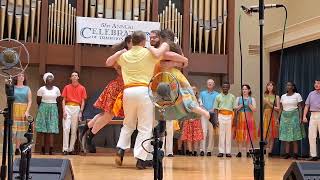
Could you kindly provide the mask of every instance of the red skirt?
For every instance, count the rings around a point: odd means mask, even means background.
[[[199,119],[193,119],[189,120],[185,120],[183,126],[183,130],[181,140],[186,141],[199,141],[203,140],[203,133],[201,124],[201,120]]]
[[[106,112],[112,113],[112,110],[118,94],[124,90],[124,85],[123,81],[122,76],[118,76],[117,78],[109,82],[109,84],[107,85],[94,104],[94,108],[95,107],[105,111]],[[119,115],[120,117],[124,117],[124,114],[123,109],[122,107]]]

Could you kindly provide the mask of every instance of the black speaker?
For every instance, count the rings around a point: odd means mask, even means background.
[[[66,159],[48,159],[32,158],[30,162],[30,175],[32,178],[32,180],[74,180],[74,177],[72,169],[70,160]],[[13,179],[15,179],[15,177],[19,176],[19,170],[20,158],[16,158],[14,162],[13,169]]]
[[[293,162],[288,169],[285,174],[283,178],[283,180],[320,180],[320,162]]]

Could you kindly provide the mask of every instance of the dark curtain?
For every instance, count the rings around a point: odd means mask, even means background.
[[[286,82],[291,81],[295,83],[299,92],[305,101],[309,93],[309,92],[313,90],[314,80],[320,77],[320,40],[315,41],[309,42],[304,44],[284,49],[283,59],[280,63],[280,69],[278,83],[278,92],[280,96],[286,92]],[[309,152],[309,146],[308,137],[299,142],[299,153],[303,156],[308,156]],[[284,151],[284,147],[280,142],[276,142],[274,150],[278,153]],[[308,124],[305,124],[305,129],[308,136]]]

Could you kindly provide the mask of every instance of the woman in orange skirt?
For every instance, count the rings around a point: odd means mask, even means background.
[[[236,101],[236,105],[237,117],[235,127],[236,127],[235,132],[235,139],[238,144],[239,151],[236,157],[241,157],[242,155],[241,150],[242,152],[242,146],[244,145],[247,153],[248,144],[250,144],[250,137],[251,135],[252,140],[254,141],[257,139],[256,126],[254,118],[254,113],[256,110],[256,104],[255,100],[251,95],[251,89],[249,85],[245,84],[243,85],[242,86],[242,93],[243,99],[242,97],[238,97]],[[248,152],[247,154],[247,158],[249,156]],[[248,134],[248,130],[249,128],[249,132]]]
[[[95,151],[94,145],[92,141],[93,138],[98,132],[101,129],[106,125],[112,120],[114,116],[120,117],[124,117],[122,106],[116,114],[113,111],[116,100],[119,94],[123,91],[124,87],[123,78],[122,80],[121,69],[117,64],[113,65],[117,72],[117,77],[113,80],[106,86],[104,90],[94,104],[94,108],[95,107],[104,111],[98,114],[91,120],[86,125],[79,139],[82,140],[85,133],[89,130],[86,137],[86,147],[90,152],[94,153]],[[121,54],[125,52],[132,47],[132,41],[131,35],[128,35],[123,42],[113,48],[118,52],[113,55],[108,58],[118,58]]]
[[[264,111],[264,119],[263,123],[264,129],[264,137],[268,143],[267,148],[267,152],[269,156],[272,156],[272,152],[274,140],[276,138],[278,138],[279,132],[279,126],[278,113],[280,109],[280,99],[278,95],[276,95],[276,87],[274,82],[271,81],[267,83],[266,89],[264,95],[264,101],[263,105]],[[259,138],[260,136],[260,128],[259,130]],[[274,106],[274,110],[272,111],[273,106]]]

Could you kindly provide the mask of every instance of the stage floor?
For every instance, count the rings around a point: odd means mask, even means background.
[[[253,179],[253,170],[252,159],[243,157],[239,159],[234,157],[230,158],[218,158],[214,156],[210,157],[196,157],[176,156],[172,158],[165,157],[164,162],[164,180],[223,180],[248,180]],[[74,174],[76,180],[99,180],[103,179],[114,180],[149,180],[153,179],[153,170],[152,168],[144,170],[137,170],[135,167],[136,160],[130,154],[124,158],[124,163],[122,167],[115,167],[113,154],[108,153],[99,154],[94,155],[80,156],[79,155],[73,156],[68,156],[56,155],[52,156],[46,155],[33,155],[34,158],[66,158],[71,160]],[[293,160],[287,160],[276,158],[267,158],[266,163],[266,174],[265,179],[280,180]]]

